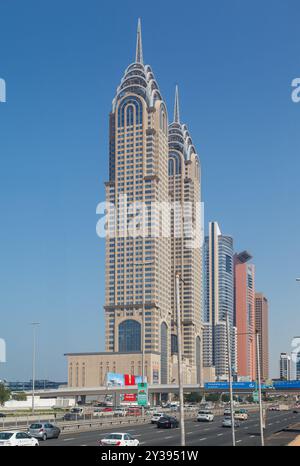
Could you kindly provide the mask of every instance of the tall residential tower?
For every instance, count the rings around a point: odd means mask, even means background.
[[[183,354],[186,359],[186,366],[190,367],[191,381],[201,383],[202,337],[201,332],[202,316],[202,241],[200,227],[201,218],[200,193],[200,162],[186,125],[181,123],[179,107],[178,87],[176,85],[173,122],[169,126],[169,192],[172,209],[171,214],[171,302],[172,315],[171,326],[172,356],[177,353],[177,330],[175,280],[176,272],[181,276],[180,301],[183,343]]]
[[[128,361],[133,359],[130,354],[141,353],[144,339],[146,375],[150,381],[158,369],[160,383],[167,383],[169,379],[170,337],[171,313],[170,238],[160,236],[161,219],[160,212],[151,207],[155,204],[160,205],[168,200],[168,117],[165,103],[160,92],[151,67],[143,62],[141,27],[139,20],[135,62],[128,66],[115,95],[110,116],[110,135],[109,180],[106,184],[106,193],[107,201],[113,204],[119,216],[112,219],[106,241],[106,352],[128,353]],[[139,356],[134,372],[141,375],[141,360]]]

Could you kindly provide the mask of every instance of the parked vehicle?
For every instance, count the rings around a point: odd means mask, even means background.
[[[0,413],[0,418],[5,418],[6,416],[7,415],[1,412]]]
[[[42,423],[34,423],[30,425],[28,432],[28,434],[35,438],[41,439],[45,441],[50,438],[58,438],[61,432],[59,428],[53,424],[45,422],[40,422]]]
[[[230,427],[231,429],[232,425],[231,417],[229,418],[230,417],[225,417],[222,422],[222,427]],[[234,427],[236,428],[240,427],[240,424],[238,420],[234,420]]]
[[[128,416],[141,416],[142,412],[140,408],[138,407],[129,407],[127,412]]]
[[[162,412],[157,412],[159,413],[154,413],[151,419],[151,424],[153,424],[157,423],[160,418],[164,416],[164,413]]]
[[[12,431],[0,432],[0,446],[39,446],[39,443],[37,439],[31,436],[25,432],[20,431],[16,431]]]
[[[197,421],[200,422],[212,422],[214,419],[214,415],[211,411],[205,410],[200,410],[197,415]]]
[[[114,416],[123,417],[125,417],[127,415],[128,411],[124,408],[116,408],[113,412]]]
[[[63,419],[65,421],[73,421],[82,420],[83,418],[83,416],[79,414],[68,412],[64,414]]]
[[[180,425],[179,424],[178,420],[174,417],[164,415],[159,418],[157,422],[157,428],[176,428]]]
[[[107,434],[104,438],[99,441],[99,445],[102,446],[129,446],[133,447],[135,446],[139,446],[139,442],[138,440],[133,438],[129,433],[110,433],[112,434]]]

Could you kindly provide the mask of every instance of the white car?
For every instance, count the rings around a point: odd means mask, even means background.
[[[234,418],[237,420],[241,420],[243,421],[248,420],[248,413],[244,411],[236,411],[234,414]]]
[[[151,424],[153,424],[157,423],[160,418],[163,417],[164,417],[164,413],[160,412],[158,413],[154,413],[151,419]]]
[[[13,430],[11,431],[0,432],[0,446],[39,446],[39,443],[37,439],[32,437],[28,434],[26,432]]]
[[[200,422],[212,422],[214,419],[214,414],[212,412],[208,411],[199,411],[197,415],[197,421]]]
[[[111,434],[107,434],[104,438],[99,441],[99,445],[102,446],[130,446],[132,447],[139,446],[139,441],[131,436],[130,434],[126,433],[109,433]]]

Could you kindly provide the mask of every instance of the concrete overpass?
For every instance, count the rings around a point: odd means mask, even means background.
[[[117,402],[121,394],[137,394],[138,388],[136,384],[132,386],[116,387],[103,386],[91,387],[65,387],[57,389],[36,390],[34,395],[43,398],[56,398],[73,397],[77,399],[85,400],[86,397],[95,396],[112,395]],[[198,393],[201,395],[213,393],[229,393],[229,388],[206,388],[197,384],[188,384],[183,386],[184,393]],[[157,394],[170,394],[179,392],[179,388],[178,384],[167,384],[163,385],[159,384],[148,385],[148,393],[154,397]],[[262,388],[263,393],[272,394],[285,394],[300,395],[300,388],[282,389],[266,388]],[[233,390],[235,394],[253,394],[254,388],[234,388]],[[27,395],[32,395],[32,391],[27,391]]]

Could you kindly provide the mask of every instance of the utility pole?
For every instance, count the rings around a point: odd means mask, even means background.
[[[32,365],[32,414],[34,414],[35,406],[35,380],[36,352],[36,329],[39,324],[38,322],[33,322],[31,323],[33,330],[33,346]]]
[[[231,420],[232,438],[232,445],[236,447],[235,432],[235,420],[234,416],[233,395],[232,375],[231,356],[231,339],[229,323],[229,315],[227,312],[226,321],[227,345],[228,357],[228,377],[229,381],[230,401]]]
[[[261,376],[260,357],[259,338],[259,334],[257,331],[256,336],[256,343],[257,363],[257,367],[258,385],[259,401],[260,421],[261,444],[261,446],[264,446],[264,436],[263,415],[262,397],[261,388]]]
[[[176,273],[176,300],[177,322],[177,333],[178,367],[178,380],[179,390],[180,412],[180,424],[181,442],[181,446],[185,446],[185,434],[184,413],[184,406],[183,385],[183,381],[182,358],[182,343],[181,322],[180,299],[180,290],[179,285],[180,277],[178,273]]]

